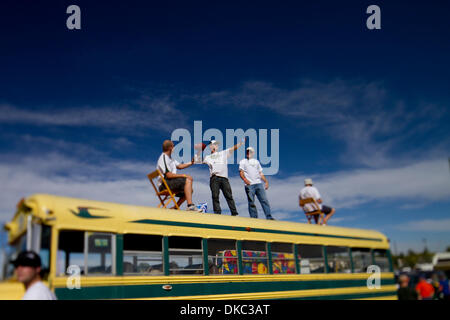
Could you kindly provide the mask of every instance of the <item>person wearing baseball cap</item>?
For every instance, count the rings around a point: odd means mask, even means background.
[[[247,195],[249,214],[251,218],[257,218],[258,216],[255,200],[255,195],[260,202],[267,220],[275,220],[271,215],[271,211],[269,202],[267,198],[266,191],[269,186],[268,182],[262,171],[263,171],[259,161],[254,158],[255,150],[251,147],[246,148],[246,158],[242,159],[239,164],[240,177],[245,182],[245,191]],[[264,186],[262,182],[262,181],[264,181]]]
[[[209,144],[211,152],[212,153],[201,160],[201,152],[204,150],[200,150],[194,157],[196,163],[200,163],[207,164],[210,170],[210,188],[212,193],[213,211],[217,214],[221,214],[221,208],[219,198],[220,192],[221,190],[226,200],[232,215],[237,216],[238,214],[232,194],[232,190],[228,178],[228,158],[245,142],[245,138],[243,141],[228,149],[219,152],[219,142],[215,140],[211,140]]]
[[[322,205],[322,200],[319,192],[317,188],[313,186],[313,182],[311,178],[305,178],[304,183],[305,187],[301,189],[299,197],[299,202],[300,208],[301,206],[306,213],[316,211],[315,205],[311,203],[306,204],[302,207],[300,203],[300,200],[310,198],[314,198],[319,205],[319,209],[326,215],[322,224],[327,225],[327,222],[335,212],[335,209],[325,205]],[[314,215],[314,219],[317,225],[319,219],[318,215]]]
[[[16,277],[18,281],[23,283],[26,291],[22,299],[23,300],[56,300],[56,298],[52,291],[41,281],[41,260],[38,254],[33,251],[24,251],[19,254],[15,260],[11,261],[15,268]]]

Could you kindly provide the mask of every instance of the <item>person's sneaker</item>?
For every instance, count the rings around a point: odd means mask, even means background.
[[[190,211],[202,212],[202,210],[196,207],[195,204],[191,204],[187,206],[187,210]]]
[[[187,206],[187,210],[190,211],[197,211],[197,209],[195,205],[194,204],[190,204]]]
[[[267,218],[267,220],[276,220],[272,217],[268,217],[270,218]]]

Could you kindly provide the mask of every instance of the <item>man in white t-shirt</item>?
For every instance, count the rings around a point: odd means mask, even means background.
[[[323,224],[327,226],[327,222],[335,212],[335,209],[325,205],[322,205],[322,200],[319,192],[317,188],[313,187],[313,183],[312,179],[308,178],[304,180],[305,187],[301,189],[299,197],[299,203],[300,207],[302,207],[305,213],[312,212],[320,209],[325,215]],[[319,206],[317,209],[314,203],[308,203],[303,206],[301,206],[300,201],[306,199],[311,198],[315,199]],[[316,215],[314,215],[315,222],[318,223],[319,217]]]
[[[170,189],[179,199],[177,202],[179,208],[183,202],[187,199],[187,210],[192,211],[196,211],[196,206],[192,203],[193,183],[193,177],[187,174],[178,174],[177,170],[188,168],[194,163],[194,159],[189,163],[181,164],[171,157],[173,151],[174,145],[171,140],[164,140],[162,147],[163,151],[158,160],[157,165],[157,169],[163,174]],[[159,180],[159,191],[163,191],[167,187]]]
[[[249,212],[250,217],[254,218],[258,217],[255,201],[255,196],[259,199],[267,220],[274,220],[272,216],[269,202],[267,198],[265,190],[267,190],[269,186],[268,182],[262,171],[263,171],[259,161],[253,157],[255,152],[251,146],[246,149],[246,158],[242,159],[239,164],[240,177],[245,182],[245,191],[247,195]],[[262,182],[262,181],[264,181],[264,186]]]
[[[228,149],[218,152],[219,144],[217,141],[213,140],[210,143],[211,154],[207,156],[201,162],[200,157],[201,150],[195,157],[196,163],[200,163],[207,164],[210,170],[210,187],[212,194],[213,209],[215,214],[221,214],[221,210],[219,198],[220,190],[221,190],[226,200],[232,215],[237,216],[238,214],[232,194],[231,187],[228,180],[228,157],[244,143],[244,141]]]
[[[41,260],[38,254],[32,251],[25,251],[20,253],[16,259],[12,262],[15,268],[16,277],[18,281],[23,283],[25,287],[26,291],[22,299],[23,300],[57,300],[54,294],[41,280]]]

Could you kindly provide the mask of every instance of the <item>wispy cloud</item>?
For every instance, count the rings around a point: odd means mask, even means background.
[[[450,218],[446,218],[442,219],[427,219],[407,222],[396,227],[397,229],[405,231],[415,231],[438,232],[450,232]]]
[[[392,154],[396,153],[395,163],[400,161],[396,148],[420,134],[436,128],[436,122],[447,114],[445,109],[432,104],[408,105],[401,99],[392,98],[382,82],[368,82],[359,80],[347,81],[338,79],[327,82],[322,82],[307,80],[302,81],[299,85],[288,89],[280,88],[269,82],[256,81],[243,83],[240,87],[234,90],[226,90],[193,96],[198,102],[210,107],[215,105],[219,107],[228,106],[240,108],[264,108],[287,117],[297,119],[298,126],[311,128],[319,126],[334,139],[344,142],[346,150],[340,156],[342,161],[370,167],[381,167],[393,165],[394,160]],[[442,139],[438,139],[435,143],[442,143]],[[448,137],[444,145],[449,145]],[[410,155],[403,157],[409,161]]]
[[[30,155],[19,158],[5,157],[0,158],[0,180],[2,184],[0,195],[0,219],[5,220],[10,218],[16,202],[25,196],[35,193],[47,193],[98,200],[140,205],[156,206],[158,202],[146,177],[147,173],[154,170],[154,162],[121,161],[104,157],[101,162],[94,163],[81,159],[75,159],[56,152],[38,156]],[[298,206],[298,195],[305,177],[313,177],[326,203],[337,208],[336,220],[340,217],[347,219],[338,222],[344,224],[350,221],[345,209],[367,205],[372,202],[386,204],[396,207],[415,201],[430,203],[437,201],[447,201],[450,197],[450,181],[448,177],[448,159],[433,159],[408,165],[404,167],[377,169],[349,170],[328,174],[298,173],[284,179],[273,177],[269,178],[270,184],[268,195],[275,216],[281,219],[296,221],[304,221],[304,214]],[[209,172],[207,166],[197,165],[185,171],[194,177],[194,202],[207,202],[212,212],[211,196],[209,185]],[[238,210],[243,216],[248,216],[247,202],[242,181],[238,176],[233,175],[230,180]],[[228,211],[225,200],[222,196],[221,201],[224,212]],[[229,169],[231,173],[238,168],[234,166]],[[260,207],[260,217],[265,217]]]
[[[137,98],[117,105],[85,106],[67,108],[43,107],[37,110],[25,108],[8,104],[0,104],[0,123],[13,124],[24,124],[40,126],[88,127],[107,129],[111,131],[116,131],[132,133],[136,133],[148,129],[164,131],[170,131],[179,126],[185,124],[185,120],[179,116],[180,112],[175,106],[175,102],[166,97],[155,98],[148,95],[143,94]]]

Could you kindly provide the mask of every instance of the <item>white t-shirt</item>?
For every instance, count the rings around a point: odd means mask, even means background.
[[[240,161],[239,166],[239,170],[243,170],[245,178],[249,181],[251,185],[256,184],[262,183],[261,176],[262,171],[263,171],[259,161],[253,158],[249,159],[245,158]]]
[[[158,160],[157,164],[157,168],[163,175],[163,177],[166,172],[171,172],[175,174],[177,173],[177,167],[180,163],[177,161],[173,159],[166,154],[162,153]],[[159,186],[162,182],[161,179],[160,181],[159,179]],[[166,168],[166,164],[167,166],[167,171]],[[164,160],[165,158],[165,162],[164,164]]]
[[[314,198],[316,201],[321,198],[319,191],[315,187],[311,186],[307,186],[302,189],[301,189],[299,197],[301,199]],[[317,210],[317,209],[313,203],[309,203],[304,205],[303,210],[304,208],[305,212],[309,212]],[[320,203],[318,208],[322,209],[322,205]]]
[[[207,156],[203,159],[203,163],[208,165],[210,170],[210,176],[216,175],[217,176],[228,178],[228,168],[227,166],[228,162],[228,158],[232,153],[233,150],[234,149],[230,148],[219,152],[215,152]],[[196,161],[198,161],[199,160],[197,156]]]
[[[56,300],[56,297],[48,288],[43,282],[39,281],[29,287],[25,293],[22,299],[23,300]]]

